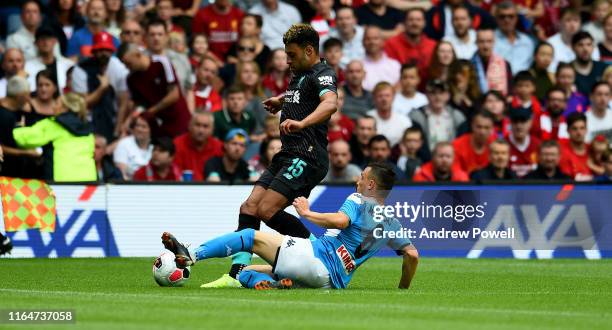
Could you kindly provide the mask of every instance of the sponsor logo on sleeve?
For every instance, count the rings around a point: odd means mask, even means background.
[[[351,255],[344,245],[340,245],[336,250],[336,253],[342,262],[345,272],[347,275],[354,271],[356,267],[355,261],[353,259]]]

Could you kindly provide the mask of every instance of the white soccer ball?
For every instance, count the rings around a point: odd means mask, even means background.
[[[167,250],[157,257],[153,265],[153,276],[157,284],[164,287],[177,287],[182,286],[189,280],[191,271],[189,267],[182,269],[176,267],[175,258],[175,254]]]

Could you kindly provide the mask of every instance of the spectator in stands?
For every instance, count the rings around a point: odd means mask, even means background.
[[[338,89],[337,94],[337,111],[331,115],[330,119],[328,123],[328,141],[331,142],[341,139],[347,142],[351,139],[355,125],[353,121],[347,116],[343,114],[342,110],[344,102],[345,93],[342,89]]]
[[[375,26],[369,26],[365,29],[363,42],[366,55],[363,61],[364,70],[367,74],[363,83],[364,89],[371,91],[378,82],[387,81],[394,85],[399,79],[399,73],[401,65],[398,61],[388,56],[384,49],[384,38],[383,40],[381,29]]]
[[[31,86],[35,85],[35,78],[40,71],[47,69],[51,70],[55,78],[55,82],[59,87],[59,91],[63,91],[66,85],[66,76],[68,69],[74,66],[74,63],[61,55],[55,55],[54,49],[57,45],[57,38],[53,30],[48,27],[42,26],[36,32],[35,43],[37,52],[37,56],[25,62],[25,70],[28,74],[28,78]]]
[[[213,83],[218,77],[218,68],[215,62],[210,59],[204,59],[196,69],[196,81],[193,87],[187,94],[186,98],[189,109],[192,113],[198,110],[201,110],[211,112],[216,112],[222,110],[222,99],[218,91],[214,88]]]
[[[403,12],[387,5],[386,0],[371,0],[356,9],[356,14],[359,25],[370,27],[371,26],[377,26],[381,31],[381,35],[383,39],[388,39],[401,33],[404,32],[404,27],[403,23],[405,18]]]
[[[270,113],[263,108],[263,101],[272,95],[263,86],[261,77],[261,72],[257,64],[251,60],[240,64],[237,68],[237,78],[236,85],[243,89],[246,99],[245,112],[251,114],[255,120],[256,124],[256,130],[250,138],[251,142],[260,142],[264,137],[261,133],[266,119],[269,114]]]
[[[416,65],[408,63],[401,66],[399,88],[395,95],[392,107],[392,112],[406,116],[416,109],[426,106],[428,103],[427,97],[422,93],[417,90],[417,89],[421,82]]]
[[[582,113],[582,112],[586,111],[589,101],[587,97],[576,89],[575,82],[576,73],[574,67],[568,63],[560,62],[557,68],[556,75],[556,82],[559,87],[564,90],[567,100],[567,107],[564,113],[565,117],[574,112]]]
[[[237,128],[229,131],[225,139],[223,156],[212,157],[206,164],[204,171],[207,182],[221,182],[229,184],[254,181],[258,176],[254,169],[250,168],[247,162],[242,159],[247,147],[248,142],[248,133],[241,129]]]
[[[316,11],[315,15],[310,19],[310,24],[319,34],[320,38],[329,35],[331,28],[335,27],[335,13],[333,9],[334,0],[315,0],[311,3]]]
[[[547,181],[556,180],[568,180],[571,178],[563,173],[560,168],[561,151],[558,142],[554,140],[543,141],[538,150],[538,164],[536,169],[525,176],[524,179],[531,180],[543,180]]]
[[[492,29],[483,28],[477,31],[477,35],[476,42],[478,50],[472,59],[472,62],[476,69],[478,76],[479,83],[481,91],[485,93],[490,90],[496,90],[500,92],[504,95],[508,95],[512,80],[512,71],[509,63],[502,57],[494,52],[495,34]]]
[[[489,145],[495,138],[493,131],[494,120],[490,113],[486,112],[479,112],[473,116],[471,124],[471,132],[463,135],[454,140],[452,144],[455,151],[455,155],[454,159],[455,165],[466,173],[471,173],[472,171],[486,167],[489,163]]]
[[[533,115],[527,108],[512,108],[509,114],[511,122],[511,131],[507,139],[510,145],[510,168],[516,173],[518,177],[523,177],[528,173],[536,168],[538,147],[540,143],[539,139],[531,134],[532,122]]]
[[[90,50],[93,56],[79,63],[72,73],[72,90],[84,96],[91,113],[94,132],[104,135],[111,142],[115,136],[119,136],[127,118],[127,109],[129,98],[126,83],[128,70],[113,54],[116,50],[111,35],[106,32],[101,32],[93,36],[94,42]]]
[[[595,178],[600,176],[604,174],[605,170],[603,158],[603,154],[609,149],[609,142],[607,138],[603,135],[596,135],[593,139],[589,147],[589,158],[587,164],[592,173]]]
[[[261,31],[263,23],[261,16],[252,14],[247,14],[242,19],[240,27],[240,38],[237,43],[234,43],[228,52],[226,61],[229,63],[237,63],[241,60],[239,55],[244,55],[245,52],[250,54],[250,60],[254,60],[258,64],[260,71],[264,71],[271,55],[271,49],[265,44],[261,38]],[[248,44],[244,44],[245,40]]]
[[[256,71],[261,72],[260,65],[255,61],[256,57],[255,51],[256,49],[255,41],[251,38],[245,37],[240,37],[237,43],[237,59],[228,60],[226,64],[222,66],[220,71],[220,75],[223,80],[225,86],[230,86],[236,83],[237,73],[238,69],[242,68],[243,64],[249,62],[253,62],[257,67]]]
[[[556,71],[559,63],[562,62],[569,63],[575,59],[575,54],[572,49],[572,39],[575,34],[580,31],[581,25],[581,20],[580,13],[575,8],[569,7],[561,9],[559,32],[547,39],[547,42],[553,46],[554,50],[554,57],[549,70]]]
[[[230,0],[216,0],[211,4],[199,9],[195,15],[192,22],[192,33],[196,34],[201,33],[206,35],[209,42],[210,50],[220,59],[225,58],[232,44],[238,40],[239,26],[244,14],[240,9],[233,5]]]
[[[376,125],[376,120],[372,117],[367,115],[356,119],[356,125],[353,136],[349,142],[351,147],[352,163],[362,168],[367,165],[367,160],[370,156],[368,145],[371,138],[377,134]]]
[[[486,11],[468,1],[462,0],[444,0],[439,2],[428,11],[426,17],[427,22],[425,31],[429,37],[438,40],[442,39],[445,36],[449,36],[453,34],[452,15],[453,9],[462,6],[467,8],[472,19],[472,27],[477,30],[481,27],[492,27],[495,23],[490,14]]]
[[[558,141],[569,138],[567,131],[567,125],[564,114],[567,104],[567,98],[564,90],[558,87],[553,87],[548,91],[546,99],[547,104],[546,111],[541,114],[540,116],[534,117],[534,127],[533,131],[540,140],[556,140]]]
[[[595,49],[593,39],[588,32],[581,31],[572,36],[572,49],[575,54],[575,58],[571,63],[576,71],[576,75],[575,82],[577,90],[585,95],[589,94],[594,84],[602,78],[604,72],[608,65],[602,62],[593,60],[593,54]]]
[[[592,179],[592,173],[587,164],[589,156],[589,145],[585,142],[587,131],[587,123],[586,116],[581,113],[573,113],[567,117],[567,123],[568,127],[569,139],[560,141],[561,149],[561,160],[559,165],[562,171],[575,181],[588,181]]]
[[[508,181],[517,179],[516,173],[509,168],[510,154],[510,146],[508,142],[502,139],[496,139],[489,146],[490,154],[489,165],[481,169],[474,171],[470,174],[470,179],[479,183],[482,183],[488,181]]]
[[[597,183],[598,182],[607,183],[612,182],[612,150],[608,149],[607,151],[603,153],[602,157],[602,161],[604,166],[604,174],[596,178]]]
[[[609,0],[594,0],[591,5],[591,21],[584,24],[582,30],[590,33],[594,40],[596,44],[604,40],[604,21],[607,15],[610,14],[612,8]]]
[[[35,35],[37,30],[41,25],[42,18],[40,5],[38,1],[32,0],[25,0],[21,6],[21,19],[22,27],[14,33],[8,36],[6,43],[6,48],[14,48],[21,49],[27,62],[37,57],[37,50],[35,46]],[[55,45],[52,50],[54,54],[59,56],[61,54],[59,45]]]
[[[156,0],[156,10],[157,18],[165,23],[166,31],[169,33],[175,32],[180,33],[184,35],[186,33],[181,26],[174,23],[173,21],[174,11],[175,11],[174,4],[172,0]],[[117,1],[115,0],[109,0],[112,1]]]
[[[405,130],[400,146],[400,155],[397,162],[397,166],[405,173],[407,178],[412,179],[416,170],[421,166],[422,162],[421,158],[418,156],[418,152],[424,144],[423,133],[418,127],[410,127]]]
[[[95,144],[94,157],[97,173],[97,182],[104,182],[119,181],[123,180],[123,175],[119,169],[115,166],[111,158],[106,154],[106,150],[108,145],[106,138],[103,136],[95,133]]]
[[[447,84],[449,85],[451,94],[450,105],[456,109],[460,110],[467,118],[471,118],[476,108],[476,104],[481,99],[481,94],[476,71],[472,65],[468,60],[459,60],[454,62],[450,65]]]
[[[182,134],[174,139],[174,144],[176,148],[176,153],[174,157],[174,162],[179,168],[182,171],[188,170],[192,172],[193,177],[193,181],[202,181],[204,177],[203,169],[207,161],[213,157],[219,156],[223,156],[223,145],[222,141],[213,136],[214,124],[214,118],[212,113],[201,110],[197,110],[192,116],[187,133]]]
[[[477,50],[476,41],[476,32],[472,27],[472,19],[468,8],[462,5],[460,5],[452,8],[452,25],[454,33],[443,37],[443,40],[449,42],[453,47],[458,59],[462,59],[469,60],[473,57]]]
[[[221,139],[226,136],[231,129],[239,128],[244,130],[250,135],[255,132],[256,124],[254,117],[249,112],[245,111],[246,103],[246,98],[244,89],[239,86],[233,86],[227,91],[226,108],[214,114],[214,134],[217,138]]]
[[[455,62],[457,58],[454,50],[452,44],[446,41],[440,41],[435,47],[432,56],[429,67],[427,71],[427,79],[430,80],[435,79],[444,81],[448,83],[449,75],[449,69],[451,65]]]
[[[374,106],[372,95],[371,93],[363,88],[364,80],[366,73],[364,69],[364,64],[358,60],[353,60],[347,65],[346,72],[346,79],[345,84],[342,89],[345,91],[345,99],[343,109],[343,113],[354,120],[362,116]]]
[[[120,47],[117,55],[130,71],[127,82],[133,103],[143,112],[143,116],[149,121],[154,136],[167,136],[174,137],[187,131],[190,115],[185,99],[180,90],[175,73],[169,61],[164,57],[146,55],[140,46],[133,44],[125,44]],[[159,119],[162,124],[157,124]]]
[[[603,135],[607,137],[612,137],[612,110],[610,106],[612,87],[606,82],[601,81],[594,84],[590,94],[591,104],[590,110],[585,113],[587,120],[587,133],[586,142],[589,143],[598,135]]]
[[[26,114],[26,126],[30,126],[39,121],[54,115],[59,101],[60,100],[56,99],[59,94],[57,83],[55,81],[55,75],[50,69],[45,69],[37,73],[35,80],[36,80],[36,92],[34,97],[30,101],[30,112]]]
[[[373,91],[374,109],[368,112],[367,114],[376,120],[377,131],[384,134],[392,145],[399,143],[403,135],[404,130],[412,125],[410,118],[393,112],[392,107],[394,94],[394,90],[392,85],[386,82],[380,82],[375,87]]]
[[[94,138],[91,125],[87,120],[87,110],[86,103],[83,97],[75,93],[68,93],[61,97],[53,117],[42,120],[30,127],[23,127],[13,130],[13,136],[17,146],[21,148],[31,149],[45,146],[49,144],[51,148],[43,151],[44,169],[44,179],[60,182],[75,182],[96,181],[97,177],[94,156]]]
[[[415,63],[419,69],[419,73],[422,79],[425,79],[436,45],[436,41],[428,38],[423,32],[425,25],[425,12],[421,9],[416,8],[407,10],[405,22],[405,32],[388,39],[385,43],[384,49],[388,56],[396,60],[402,64],[407,63]]]
[[[505,138],[509,132],[510,126],[510,122],[506,115],[506,105],[505,98],[497,91],[490,91],[485,93],[482,99],[482,110],[489,113],[493,116],[494,122],[494,128],[493,126],[494,135],[498,138]]]
[[[341,7],[336,10],[336,24],[335,28],[332,28],[328,37],[337,38],[342,41],[342,53],[343,55],[340,63],[341,67],[345,68],[351,60],[361,60],[365,58],[365,50],[363,45],[364,29],[362,26],[357,25],[356,17],[353,8],[349,7]]]
[[[185,54],[180,53],[168,48],[168,32],[165,23],[158,19],[149,22],[146,29],[146,40],[147,50],[154,56],[162,56],[167,57],[175,72],[182,92],[184,93],[192,88],[191,78],[192,74],[191,65],[188,58]]]
[[[521,108],[529,110],[534,116],[539,116],[543,112],[541,104],[535,95],[536,87],[535,78],[527,71],[521,71],[514,76],[513,83],[513,95],[511,103],[511,106],[515,108]]]
[[[430,150],[439,142],[452,141],[456,136],[458,128],[465,122],[465,116],[459,111],[449,106],[450,93],[448,85],[440,81],[434,80],[428,82],[426,92],[429,104],[427,106],[411,112],[409,116],[413,122],[421,127],[423,131]]]
[[[175,147],[171,139],[167,137],[161,137],[153,140],[153,150],[151,158],[148,164],[138,169],[134,174],[133,181],[146,181],[150,182],[159,181],[182,181],[182,177],[180,169],[173,162],[175,151]]]
[[[282,94],[287,90],[291,73],[287,61],[287,55],[284,50],[279,48],[272,51],[266,70],[266,74],[263,77],[262,82],[263,86],[269,90],[273,96],[276,96]]]
[[[433,149],[432,160],[419,168],[413,176],[413,182],[465,182],[469,181],[468,175],[462,170],[457,168],[453,168],[454,154],[454,150],[452,144],[449,142],[438,142]]]
[[[271,49],[284,48],[282,41],[283,34],[288,30],[291,25],[302,22],[302,18],[299,12],[294,6],[279,0],[264,0],[254,5],[249,11],[249,13],[259,15],[263,18],[262,35],[263,42]]]
[[[145,118],[139,116],[132,119],[130,127],[131,135],[125,137],[119,140],[113,154],[113,160],[115,164],[121,171],[125,180],[131,180],[135,171],[149,163],[153,149],[151,142],[151,131],[149,123]]]
[[[77,7],[78,7],[77,0],[51,0],[49,4],[50,6],[50,10],[45,17],[41,26],[49,26],[52,28],[60,46],[61,54],[67,54],[68,41],[72,36],[75,31],[81,29],[86,23]]]
[[[604,20],[604,40],[598,43],[598,49],[600,53],[600,60],[608,64],[612,64],[612,12],[608,13]]]
[[[22,126],[26,116],[22,110],[26,106],[30,99],[30,89],[27,80],[21,76],[15,75],[9,79],[5,85],[6,97],[0,98],[0,146],[3,150],[4,154],[4,161],[2,165],[2,172],[3,176],[16,177],[23,177],[23,171],[21,166],[25,158],[39,158],[41,154],[34,149],[19,149],[16,144],[12,133],[15,128]],[[18,50],[14,50],[20,53],[22,53]]]
[[[344,74],[341,67],[342,49],[342,43],[339,39],[335,38],[329,38],[324,42],[322,47],[323,53],[323,58],[328,65],[334,70],[336,74],[337,84],[342,85],[344,82]]]
[[[222,67],[225,63],[209,50],[208,38],[203,34],[196,34],[192,36],[191,47],[191,53],[189,59],[194,71],[204,59],[209,59],[215,62],[218,67]]]
[[[105,3],[103,0],[92,0],[87,3],[86,12],[86,16],[87,25],[75,31],[74,32],[68,42],[66,54],[71,59],[76,61],[79,57],[84,58],[92,56],[92,45],[94,42],[94,36],[105,32],[105,26],[108,15]],[[116,49],[119,45],[118,39],[107,34],[111,38],[108,42],[113,44],[113,49]]]
[[[143,37],[144,33],[142,27],[138,21],[131,19],[126,19],[122,25],[120,34],[119,38],[121,43],[132,43],[140,45],[144,45],[144,41]]]
[[[498,28],[495,33],[495,41],[494,52],[504,58],[510,65],[513,73],[529,69],[532,61],[532,56],[535,48],[531,38],[518,30],[517,26],[519,19],[519,14],[517,6],[511,0],[506,0],[496,5],[495,10],[495,15]]]
[[[249,161],[249,166],[253,168],[259,178],[272,163],[273,157],[281,150],[282,144],[280,137],[272,137],[264,140],[260,145],[259,151],[258,155],[252,157]]]
[[[7,49],[2,58],[2,70],[4,73],[4,77],[0,79],[0,97],[5,97],[7,93],[8,80],[13,77],[18,75],[25,78],[28,74],[24,71],[25,65],[25,61],[23,53],[20,49],[14,48]],[[30,86],[30,89],[33,89],[33,86]]]
[[[554,49],[548,42],[541,42],[536,47],[533,54],[534,60],[532,65],[529,71],[535,79],[535,85],[536,89],[535,94],[538,100],[542,101],[545,99],[547,91],[552,88],[555,82],[555,76],[548,70],[554,56]]]
[[[351,159],[350,146],[345,140],[337,140],[329,144],[328,148],[329,150],[329,159],[330,167],[326,177],[321,181],[325,183],[344,183],[355,182],[362,170],[357,166],[350,163]]]
[[[106,24],[108,32],[116,38],[119,38],[121,30],[121,27],[126,18],[127,14],[123,2],[125,0],[105,0],[108,16]],[[162,11],[162,2],[158,1],[157,7],[158,13]]]
[[[391,155],[391,145],[389,140],[383,135],[378,134],[372,137],[368,143],[368,147],[370,155],[368,163],[373,162],[380,162],[389,164],[393,169],[395,173],[396,182],[402,182],[408,180],[405,173],[400,170],[390,159]]]

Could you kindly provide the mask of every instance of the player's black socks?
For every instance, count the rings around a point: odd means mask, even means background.
[[[248,265],[242,264],[232,264],[231,268],[229,272],[229,276],[233,277],[231,278],[237,279],[238,274]]]
[[[238,220],[239,222],[237,231],[250,228],[257,230],[259,230],[260,229],[261,221],[254,216],[242,213],[241,213]]]
[[[280,210],[266,222],[267,226],[275,230],[281,234],[295,237],[304,238],[308,239],[310,236],[310,232],[299,219],[283,210]]]

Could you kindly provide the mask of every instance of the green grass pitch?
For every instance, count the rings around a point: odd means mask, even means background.
[[[400,275],[401,258],[375,258],[359,269],[348,290],[280,290],[259,292],[245,289],[226,289],[208,290],[199,288],[200,283],[214,279],[228,269],[229,260],[204,261],[192,267],[192,279],[185,288],[160,288],[153,282],[151,271],[153,258],[110,258],[106,259],[0,259],[0,309],[27,308],[76,308],[76,325],[23,325],[11,327],[17,329],[190,329],[194,328],[209,329],[363,329],[537,329],[612,329],[612,260],[525,260],[483,259],[479,260],[422,258],[412,288],[406,292],[395,289]]]

